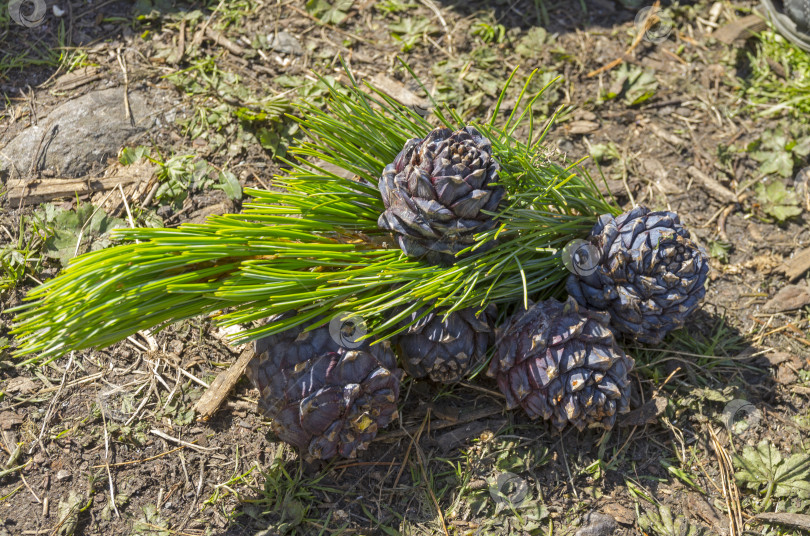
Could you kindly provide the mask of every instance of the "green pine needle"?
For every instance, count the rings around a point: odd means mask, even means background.
[[[535,136],[530,105],[514,118],[525,98],[525,85],[504,128],[495,126],[497,106],[489,123],[473,125],[492,141],[493,151],[501,166],[501,182],[507,191],[498,227],[478,236],[470,256],[449,267],[434,266],[405,257],[389,234],[377,228],[377,217],[385,209],[375,185],[386,164],[391,163],[409,138],[424,137],[433,127],[420,116],[369,85],[362,90],[347,71],[352,84],[332,86],[326,111],[302,103],[300,123],[310,139],[291,151],[290,172],[274,180],[283,191],[247,190],[253,200],[238,214],[211,217],[205,224],[186,224],[174,229],[123,229],[113,235],[122,244],[75,258],[62,274],[28,293],[26,305],[18,307],[14,331],[19,341],[18,355],[33,355],[26,363],[53,359],[69,351],[113,344],[140,330],[165,327],[173,322],[203,314],[213,314],[221,325],[252,325],[235,336],[236,343],[250,341],[321,317],[321,324],[338,313],[363,316],[369,328],[368,337],[380,340],[402,329],[398,322],[420,307],[448,312],[467,307],[484,307],[487,303],[514,304],[555,294],[568,274],[558,254],[567,242],[586,235],[600,214],[618,212],[617,207],[602,198],[591,178],[576,165],[562,167],[547,160],[540,145],[548,126],[535,143],[518,141],[512,134],[528,117],[530,141]],[[465,126],[457,115],[447,110],[434,113],[445,126],[455,129]],[[357,175],[355,180],[340,177],[313,163],[320,159]],[[253,324],[259,320],[293,310],[299,313],[276,322]],[[499,245],[479,254],[476,249],[495,239]]]

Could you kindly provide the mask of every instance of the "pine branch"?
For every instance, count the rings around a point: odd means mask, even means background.
[[[326,111],[302,104],[300,122],[310,140],[290,152],[298,158],[288,162],[291,171],[274,181],[283,191],[247,190],[254,199],[238,214],[211,217],[205,224],[185,224],[176,229],[124,229],[114,233],[121,245],[77,257],[62,274],[30,292],[26,304],[18,308],[14,331],[19,341],[18,355],[36,354],[28,362],[52,359],[72,350],[109,345],[143,329],[164,327],[173,322],[202,314],[213,314],[222,325],[244,325],[295,309],[298,315],[246,329],[234,338],[242,343],[313,320],[346,312],[366,318],[371,338],[386,338],[402,328],[397,322],[420,307],[448,312],[468,307],[484,307],[486,303],[512,304],[557,293],[567,275],[558,251],[572,239],[585,236],[600,213],[617,212],[616,207],[603,199],[591,178],[575,165],[561,167],[545,159],[538,142],[530,146],[512,137],[517,125],[527,117],[532,125],[530,108],[514,119],[525,95],[525,86],[505,126],[474,125],[492,141],[493,153],[501,165],[501,181],[508,194],[498,217],[501,225],[478,236],[471,255],[448,267],[434,266],[405,257],[388,235],[377,227],[377,218],[384,208],[375,184],[385,165],[393,160],[409,138],[425,136],[432,127],[419,115],[369,86],[369,94],[355,86],[334,85]],[[319,159],[356,174],[355,180],[340,177],[310,163]],[[462,123],[452,112],[436,113],[444,124],[457,129]],[[492,249],[482,247],[495,239],[499,244]]]

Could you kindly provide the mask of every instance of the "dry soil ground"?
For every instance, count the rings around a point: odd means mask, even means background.
[[[554,158],[595,157],[585,167],[603,176],[620,205],[674,209],[712,256],[711,280],[702,310],[661,348],[627,347],[635,357],[633,414],[610,433],[557,431],[505,410],[493,383],[442,389],[426,382],[407,382],[400,420],[356,460],[310,465],[276,442],[254,409],[257,393],[243,380],[211,420],[198,423],[191,408],[211,380],[239,356],[207,320],[186,321],[152,337],[137,335],[110,348],[71,354],[43,368],[15,366],[9,314],[0,316],[0,449],[0,534],[583,534],[789,534],[807,519],[782,517],[781,524],[757,524],[757,513],[810,513],[805,462],[810,426],[810,299],[798,252],[810,247],[805,161],[806,116],[789,106],[771,110],[791,96],[759,88],[794,84],[802,76],[779,56],[768,57],[758,37],[720,43],[710,33],[749,14],[753,2],[683,2],[664,6],[671,23],[624,55],[639,33],[634,19],[643,5],[609,0],[463,2],[379,0],[243,0],[191,4],[144,0],[133,2],[49,2],[44,22],[27,29],[5,18],[0,89],[5,97],[0,136],[5,196],[0,221],[4,258],[27,248],[51,256],[42,263],[21,261],[25,271],[2,295],[2,311],[19,304],[26,290],[60,270],[58,256],[76,245],[76,223],[54,218],[66,243],[35,244],[33,225],[39,202],[51,202],[51,212],[75,210],[78,199],[44,188],[56,179],[81,178],[81,202],[93,201],[113,217],[127,218],[122,194],[141,223],[173,225],[239,209],[214,180],[194,182],[185,200],[159,188],[161,166],[123,167],[116,158],[122,147],[148,146],[164,164],[175,154],[231,170],[242,186],[268,187],[285,147],[299,132],[262,98],[323,99],[313,72],[344,80],[341,56],[359,79],[367,80],[409,104],[426,106],[423,93],[395,58],[401,55],[435,97],[470,118],[485,118],[508,74],[519,65],[518,80],[539,68],[534,90],[560,76],[536,105],[539,116],[561,111],[546,144]],[[799,464],[797,483],[769,468],[749,485],[741,478],[744,448],[762,445]],[[53,124],[70,119],[90,133],[83,139],[49,141]],[[111,113],[104,125],[81,123],[81,111],[92,105]],[[759,184],[784,184],[797,198],[763,193]],[[20,180],[42,194],[21,202]],[[619,57],[623,65],[588,76]],[[792,295],[768,301],[793,282]],[[127,91],[132,120],[124,114],[123,92]],[[781,222],[779,209],[800,213]],[[90,241],[100,240],[105,227],[99,225]],[[497,487],[515,504],[499,499]]]

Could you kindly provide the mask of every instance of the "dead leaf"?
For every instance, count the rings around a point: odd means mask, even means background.
[[[771,366],[776,366],[787,361],[793,357],[786,352],[774,352],[766,355],[766,357],[769,362]]]
[[[636,426],[641,426],[655,422],[658,417],[664,412],[667,406],[667,399],[663,397],[655,397],[640,407],[628,413],[619,423],[619,427]]]
[[[6,411],[1,413],[0,414],[0,429],[9,430],[15,426],[21,425],[24,419],[19,415],[12,411]]]
[[[763,307],[763,310],[768,313],[776,313],[789,311],[801,308],[810,304],[810,288],[806,285],[789,285],[779,290],[774,297],[769,300]]]
[[[602,507],[602,512],[614,518],[619,523],[625,525],[633,525],[636,519],[635,512],[629,508],[616,503],[608,503]]]
[[[37,390],[37,383],[29,377],[15,377],[6,382],[3,388],[6,392],[13,394],[25,395],[33,393]]]
[[[377,73],[371,80],[372,85],[386,93],[405,106],[426,110],[429,108],[429,103],[424,99],[418,96],[401,83],[390,78],[382,73]]]
[[[753,14],[738,19],[715,30],[710,36],[711,37],[728,45],[739,39],[746,39],[768,28],[766,22],[759,14]]]
[[[792,258],[785,262],[783,270],[791,283],[794,283],[800,279],[810,268],[810,248],[797,252]]]
[[[778,367],[775,379],[778,384],[785,385],[790,385],[794,383],[799,379],[795,371],[787,364],[783,364]]]
[[[695,518],[708,524],[718,533],[728,533],[729,524],[727,518],[721,516],[719,512],[703,497],[699,494],[695,492],[687,492],[683,497],[682,502],[682,506],[685,512],[692,514]]]

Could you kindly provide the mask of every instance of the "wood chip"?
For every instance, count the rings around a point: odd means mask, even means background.
[[[805,531],[810,531],[810,515],[787,513],[783,513],[761,513],[755,516],[750,521],[761,524],[763,523],[775,524]]]
[[[143,178],[132,176],[116,176],[97,179],[55,179],[45,178],[34,180],[29,182],[22,179],[13,179],[8,181],[8,198],[10,206],[15,207],[21,203],[25,205],[35,205],[64,197],[73,197],[110,190],[119,186],[128,186],[137,182]]]
[[[239,56],[243,56],[246,54],[246,50],[232,41],[216,30],[207,25],[205,28],[205,36],[229,51],[233,54]]]
[[[54,91],[68,91],[82,86],[97,80],[101,79],[98,68],[91,66],[87,66],[65,74],[56,79],[54,83]]]
[[[592,133],[596,131],[600,128],[600,124],[596,122],[592,121],[584,120],[575,120],[566,125],[566,129],[571,135]]]
[[[774,297],[769,300],[763,307],[763,310],[768,313],[779,313],[799,309],[810,304],[810,288],[806,285],[788,285],[779,290]]]
[[[686,171],[690,176],[699,181],[709,194],[717,200],[726,203],[737,203],[737,198],[736,194],[716,180],[705,174],[694,166],[689,166]]]
[[[242,376],[249,362],[255,354],[253,344],[248,344],[239,357],[229,368],[218,375],[194,406],[194,410],[198,415],[197,421],[207,421],[219,408],[225,399]]]
[[[721,27],[708,36],[728,45],[739,39],[746,39],[768,28],[767,23],[760,15],[754,14],[739,19]]]
[[[794,283],[800,279],[806,272],[810,270],[810,248],[798,252],[790,259],[785,263],[784,272],[788,278],[790,283]]]

